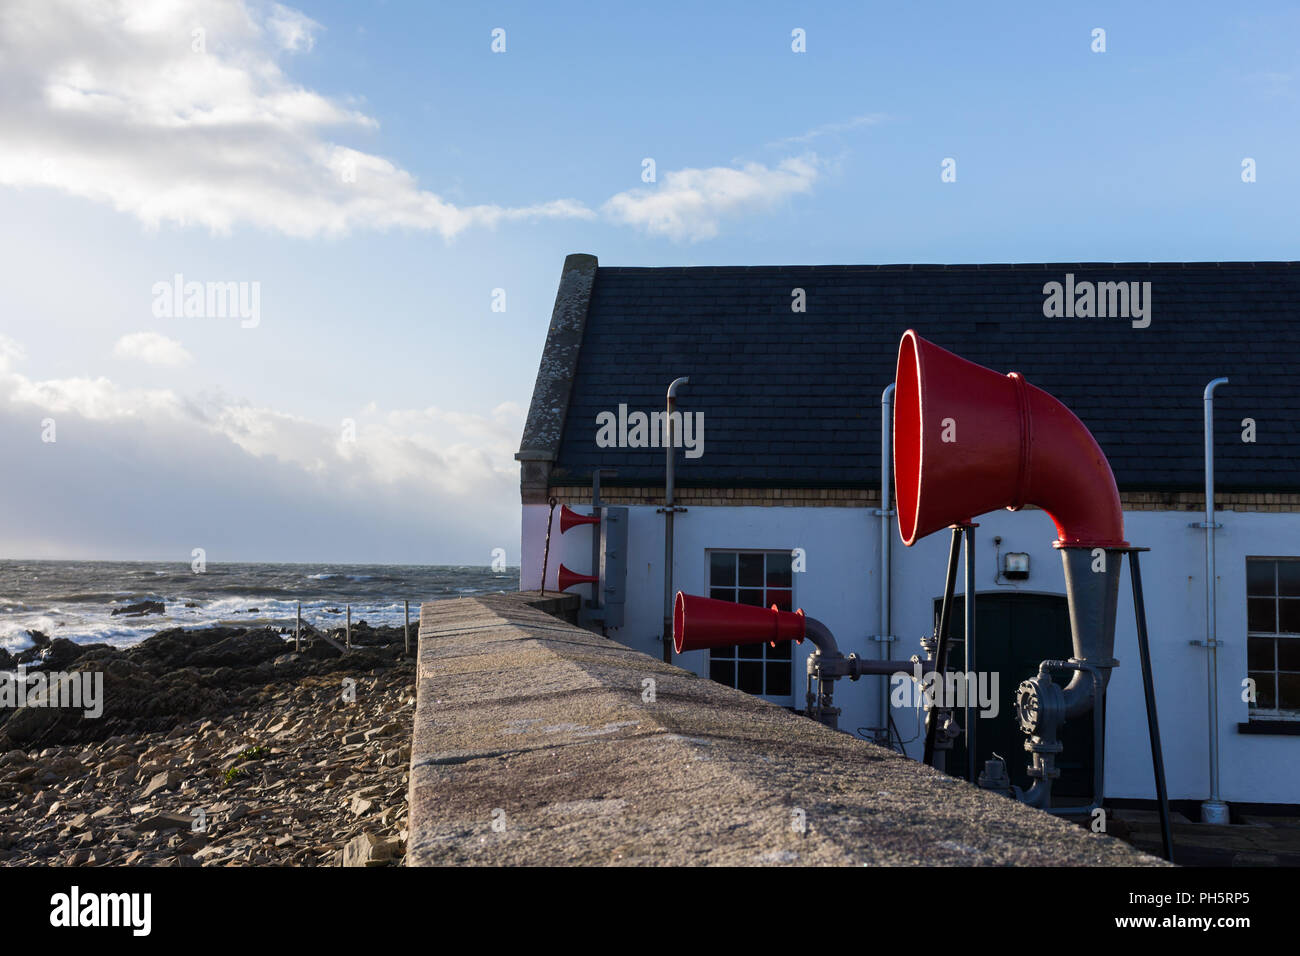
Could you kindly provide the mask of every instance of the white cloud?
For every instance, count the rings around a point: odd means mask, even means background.
[[[113,355],[119,358],[138,360],[151,365],[166,367],[177,367],[189,364],[194,357],[177,341],[157,333],[142,332],[122,336],[114,346]]]
[[[819,173],[819,162],[814,154],[786,159],[774,167],[752,162],[738,168],[682,169],[665,173],[657,186],[643,187],[617,194],[605,203],[603,210],[613,220],[645,229],[648,233],[674,239],[695,241],[715,237],[723,219],[768,209],[793,196],[809,192]]]
[[[877,113],[856,116],[844,121],[827,123],[811,129],[802,134],[784,138],[768,146],[778,146],[788,144],[805,144],[823,136],[842,133],[865,126],[877,125],[888,118],[886,114]]]
[[[292,82],[279,67],[281,56],[311,51],[317,24],[301,13],[278,4],[266,9],[238,0],[6,0],[0,7],[0,116],[6,146],[0,153],[0,184],[19,187],[46,186],[109,205],[153,227],[163,224],[197,225],[222,234],[242,223],[299,237],[343,235],[355,229],[413,228],[452,237],[470,227],[523,219],[594,218],[594,213],[576,200],[560,199],[513,208],[490,204],[458,206],[419,186],[413,176],[388,160],[334,142],[333,131],[374,129],[376,121],[357,109]]]
[[[494,204],[458,205],[420,186],[413,175],[388,159],[341,143],[336,136],[373,130],[379,124],[359,108],[296,84],[281,70],[280,59],[312,51],[321,25],[293,8],[232,0],[7,0],[0,7],[0,116],[6,147],[0,151],[0,186],[53,188],[112,207],[154,228],[164,224],[197,226],[222,235],[244,224],[295,237],[342,236],[359,229],[433,231],[449,239],[468,229],[524,220],[594,220],[598,214],[578,199],[563,198],[516,206]],[[616,194],[601,207],[607,219],[671,238],[696,240],[715,236],[723,219],[765,210],[786,197],[809,190],[819,171],[815,157],[807,156],[768,166],[689,168],[664,173],[660,186]],[[874,120],[860,117],[791,138],[795,143]]]
[[[103,377],[36,380],[19,371],[23,350],[0,335],[0,439],[11,452],[13,493],[0,496],[0,525],[9,529],[8,540],[51,556],[65,556],[69,541],[115,555],[149,547],[187,554],[189,548],[216,542],[228,552],[287,560],[405,560],[426,563],[449,559],[486,563],[492,547],[517,548],[517,466],[513,458],[525,410],[508,402],[481,416],[435,408],[386,410],[372,402],[356,413],[355,441],[346,441],[342,423],[314,421],[216,393],[185,396],[170,389],[131,389]],[[57,421],[57,443],[42,444],[40,423],[49,416]],[[150,517],[151,509],[183,519],[184,529]],[[304,551],[308,543],[324,538],[328,551]],[[123,533],[124,508],[139,527]]]
[[[281,49],[291,52],[310,52],[314,46],[316,32],[322,29],[320,25],[299,11],[285,7],[277,3],[273,5],[270,13],[267,18],[267,25]]]

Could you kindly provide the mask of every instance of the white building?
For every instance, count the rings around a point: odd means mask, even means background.
[[[668,383],[683,375],[678,410],[704,416],[696,454],[677,453],[673,588],[687,593],[803,609],[829,626],[845,654],[908,659],[932,631],[950,541],[941,531],[905,549],[890,522],[888,621],[882,595],[881,396],[891,382],[899,337],[908,327],[962,357],[1002,372],[1017,371],[1075,411],[1106,452],[1119,485],[1127,540],[1140,548],[1156,693],[1170,800],[1200,802],[1209,796],[1210,732],[1206,638],[1203,389],[1212,378],[1229,378],[1216,392],[1218,714],[1220,798],[1233,805],[1300,804],[1300,384],[1300,264],[1049,264],[969,266],[849,266],[653,269],[599,268],[593,256],[567,258],[521,448],[522,538],[521,589],[539,587],[550,497],[556,498],[546,585],[554,590],[559,566],[591,572],[591,530],[558,531],[559,503],[589,513],[594,468],[618,471],[601,479],[602,502],[629,507],[625,620],[609,637],[656,656],[662,656],[665,534],[663,448],[614,446],[598,438],[601,413],[662,412]],[[1000,715],[979,722],[977,757],[998,751],[1022,786],[1026,762],[1011,697],[1042,659],[1071,656],[1063,572],[1046,512],[992,512],[977,519],[977,663],[997,675]],[[1106,701],[1105,794],[1108,801],[1152,799],[1154,787],[1128,569],[1120,590],[1114,671]],[[676,656],[682,666],[802,710],[807,643]],[[1145,282],[1145,316],[1091,316],[1081,292],[1074,318],[1046,306],[1052,281],[1073,292],[1089,282]],[[886,678],[868,677],[836,685],[841,729],[882,741]],[[1066,727],[1061,792],[1087,793],[1092,758],[1087,727]],[[892,707],[891,744],[919,759],[924,732],[916,708]],[[1007,552],[1028,554],[1029,576],[1012,580],[1001,573]]]

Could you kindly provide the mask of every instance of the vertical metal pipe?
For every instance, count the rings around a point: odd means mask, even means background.
[[[346,646],[350,651],[351,647],[351,610],[350,603],[346,605],[346,625],[345,636]]]
[[[689,383],[689,377],[678,377],[668,387],[666,401],[666,416],[664,429],[666,462],[665,481],[665,537],[663,623],[663,660],[667,663],[673,663],[673,645],[672,628],[673,606],[674,514],[674,443],[673,414],[675,409],[677,388],[681,385]]]
[[[295,652],[300,651],[301,610],[301,601],[297,601],[295,632]]]
[[[883,391],[881,401],[881,431],[880,560],[880,659],[890,659],[892,650],[891,565],[891,540],[892,404],[895,383],[890,383]],[[881,674],[880,687],[880,723],[887,740],[889,733],[889,676]]]
[[[409,657],[410,653],[410,638],[409,629],[410,625],[409,612],[409,600],[404,600],[404,615],[405,619],[404,628],[404,654]]]
[[[1217,634],[1215,534],[1213,423],[1213,392],[1217,386],[1229,382],[1225,376],[1208,382],[1203,392],[1204,414],[1205,469],[1206,595],[1206,631],[1208,695],[1209,773],[1210,788],[1209,799],[1201,804],[1202,823],[1228,823],[1228,807],[1220,798],[1219,783],[1217,672]]]
[[[976,737],[975,716],[979,711],[971,708],[971,676],[975,675],[975,687],[979,686],[976,658],[975,555],[975,524],[963,525],[965,582],[964,587],[964,609],[965,667],[967,674],[964,682],[965,692],[964,696],[965,710],[964,715],[968,769],[968,780],[973,784],[977,782]]]
[[[1143,677],[1148,726],[1165,858],[1173,863],[1173,849],[1166,783],[1158,724],[1140,570],[1138,549],[1133,549],[1129,554],[1138,644]],[[1102,700],[1098,699],[1093,706],[1102,707]]]

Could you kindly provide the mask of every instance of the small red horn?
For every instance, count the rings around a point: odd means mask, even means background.
[[[582,515],[572,510],[566,504],[562,508],[560,520],[560,530],[562,535],[573,527],[582,524],[594,524],[598,525],[600,522],[600,516],[595,514],[588,516]]]
[[[561,564],[558,574],[558,590],[565,591],[576,585],[587,583],[596,584],[599,580],[598,576],[590,575],[585,575],[574,572]]]
[[[708,648],[789,640],[802,641],[805,635],[805,622],[803,611],[781,612],[774,605],[770,608],[751,606],[686,594],[680,591],[676,594],[674,610],[674,646],[677,653]]]

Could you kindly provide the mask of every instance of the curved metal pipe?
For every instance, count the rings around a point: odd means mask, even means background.
[[[828,658],[839,655],[839,649],[831,631],[820,621],[804,614],[805,628],[805,637],[813,643],[824,656]]]

